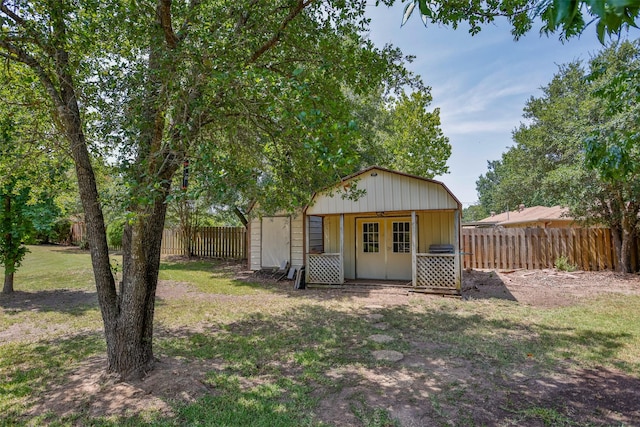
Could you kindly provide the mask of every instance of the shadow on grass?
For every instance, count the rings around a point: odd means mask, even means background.
[[[37,245],[46,249],[54,252],[58,252],[72,254],[78,254],[89,255],[90,253],[89,249],[83,249],[77,246],[71,245],[61,245],[47,244],[43,245]]]
[[[432,425],[428,422],[480,425],[531,420],[544,421],[541,414],[530,409],[543,408],[556,417],[564,417],[577,425],[592,423],[606,425],[633,422],[640,407],[640,379],[613,368],[586,370],[570,359],[589,360],[596,365],[609,365],[631,338],[631,334],[566,328],[561,329],[505,319],[494,319],[481,315],[434,309],[419,314],[404,307],[363,309],[353,314],[316,306],[303,306],[273,317],[256,314],[226,325],[213,325],[200,333],[166,331],[156,347],[163,355],[191,359],[216,359],[226,367],[213,375],[217,378],[244,378],[241,393],[245,398],[256,388],[251,385],[264,384],[284,378],[298,384],[314,385],[312,395],[318,398],[314,413],[328,423],[341,422],[346,425],[361,425],[359,413],[379,414],[379,410],[386,410],[404,425]],[[398,363],[378,361],[372,356],[374,350],[394,350],[403,353],[404,359]],[[394,339],[386,343],[377,343],[369,336],[383,333]],[[582,395],[589,390],[606,393],[606,399]],[[216,387],[223,399],[228,391],[223,387]],[[386,325],[384,333],[375,328],[381,321]],[[277,402],[294,398],[285,393]],[[633,372],[633,366],[619,366]]]
[[[160,270],[173,271],[199,271],[223,274],[228,274],[230,278],[238,271],[246,267],[246,261],[242,260],[203,259],[183,259],[177,260],[167,259],[161,261]]]
[[[210,391],[195,402],[174,404],[175,416],[149,421],[156,425],[241,425],[313,425],[321,421],[334,425],[375,425],[377,420],[396,419],[401,425],[494,425],[498,424],[595,425],[633,424],[638,418],[640,379],[611,367],[611,362],[633,337],[620,331],[605,332],[577,327],[554,328],[542,323],[523,322],[503,316],[493,317],[460,309],[465,304],[450,301],[445,304],[421,307],[367,307],[344,311],[311,304],[296,307],[276,316],[252,314],[230,323],[213,322],[200,333],[177,329],[158,330],[155,347],[157,355],[186,361],[215,360],[218,368],[198,378]],[[47,382],[64,374],[68,360],[80,360],[105,349],[101,334],[89,334],[26,346],[1,346],[0,367],[10,380],[9,386],[0,389],[0,399],[28,397],[48,386]],[[69,418],[76,425],[136,425],[149,423],[138,415],[111,420],[90,418],[90,409],[78,408],[79,418]],[[396,350],[405,356],[400,362],[379,361],[373,356],[375,350]],[[21,421],[17,402],[0,421]],[[588,360],[608,368],[583,369],[571,359]],[[381,343],[370,338],[374,334],[386,334],[393,340]],[[632,371],[633,367],[621,365],[620,369]],[[14,360],[21,360],[20,366],[12,366]],[[159,396],[159,389],[148,392]]]
[[[599,367],[592,369],[560,369],[552,375],[546,375],[535,382],[531,381],[526,382],[512,381],[507,383],[509,390],[506,394],[506,408],[512,412],[519,423],[527,424],[534,420],[542,421],[546,425],[591,425],[595,426],[636,425],[640,419],[640,379],[616,370]]]
[[[13,343],[0,346],[0,371],[2,378],[0,389],[0,425],[24,425],[25,420],[24,407],[25,399],[32,404],[39,394],[64,381],[65,376],[74,365],[90,356],[105,350],[104,340],[102,334],[93,332],[77,334],[70,337],[32,343]]]
[[[463,272],[462,294],[464,298],[471,299],[502,299],[512,301],[518,301],[499,276],[493,271],[481,271],[468,269]]]
[[[79,290],[61,289],[56,290],[48,290],[31,292],[15,291],[10,294],[0,294],[0,306],[5,310],[5,314],[16,314],[23,311],[40,311],[44,312],[55,311],[78,316],[82,316],[85,312],[96,308],[98,304],[96,292],[87,292]]]

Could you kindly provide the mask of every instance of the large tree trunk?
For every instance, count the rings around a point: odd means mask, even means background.
[[[634,245],[635,227],[637,220],[637,211],[630,206],[623,212],[620,230],[621,237],[620,241],[619,262],[617,271],[627,273],[633,273],[632,264],[632,253]]]
[[[4,195],[3,205],[4,217],[7,222],[5,226],[7,232],[5,236],[5,243],[6,247],[11,253],[13,249],[12,235],[10,231],[11,225],[11,198],[10,194]],[[15,261],[9,259],[5,259],[4,262],[5,269],[3,291],[4,294],[12,293],[14,290],[14,281]]]
[[[166,212],[166,196],[169,190],[170,179],[165,179],[162,190],[151,207],[139,206],[132,210],[138,214],[132,225],[128,225],[123,237],[123,278],[117,293],[113,275],[110,269],[104,221],[98,200],[95,179],[92,170],[77,168],[80,191],[85,211],[89,248],[90,246],[98,297],[103,318],[107,348],[108,372],[117,373],[122,379],[140,378],[153,368],[154,360],[152,348],[155,298],[159,269],[162,233]],[[86,145],[79,144],[76,164],[82,164],[81,160],[87,154]],[[175,166],[164,172],[170,177],[175,171]]]
[[[182,62],[176,49],[187,33],[176,34],[172,27],[171,0],[157,0],[155,13],[149,26],[149,47],[146,75],[142,82],[142,104],[135,104],[128,114],[136,114],[137,140],[135,144],[136,158],[131,168],[130,182],[132,190],[130,212],[134,215],[133,223],[127,227],[123,244],[123,279],[118,289],[111,269],[102,209],[78,103],[73,71],[76,61],[70,61],[68,47],[74,45],[74,39],[67,35],[66,18],[72,13],[63,0],[54,0],[47,3],[43,17],[49,14],[46,37],[34,41],[42,46],[46,60],[41,62],[26,51],[9,46],[15,59],[29,66],[38,76],[55,107],[55,123],[60,125],[69,143],[69,150],[74,161],[80,197],[84,209],[88,241],[107,345],[108,369],[126,379],[143,376],[153,365],[153,322],[162,233],[166,211],[166,200],[171,180],[182,160],[189,144],[205,120],[192,118],[193,109],[199,110],[200,89],[190,90],[180,102],[171,91],[181,83],[175,74]],[[290,22],[311,3],[300,1],[291,4],[290,13],[283,19],[276,32],[257,48],[248,60],[248,64],[254,63],[264,54],[279,43],[282,34]],[[189,7],[194,11],[201,2],[192,1]],[[188,31],[190,19],[182,24],[182,30]],[[150,204],[135,200],[151,200]],[[24,24],[16,19],[16,25]]]
[[[616,258],[616,266],[615,270],[620,272],[620,264],[622,248],[622,234],[621,227],[611,224],[610,227],[612,239],[612,242],[614,250],[614,255]]]
[[[5,268],[3,290],[2,292],[5,294],[13,293],[14,291],[14,267],[13,265],[11,266],[5,266]]]
[[[627,230],[623,230],[622,235],[620,247],[620,252],[618,267],[617,271],[627,273],[632,273],[631,261],[633,241],[632,234]]]
[[[152,347],[155,300],[160,260],[161,241],[166,211],[166,204],[162,195],[152,208],[138,217],[133,224],[128,225],[123,237],[123,279],[118,297],[120,312],[116,321],[105,325],[107,340],[108,370],[120,374],[123,378],[140,377],[153,368],[154,360]]]
[[[116,373],[123,379],[140,378],[153,367],[152,335],[155,295],[159,266],[160,245],[166,208],[165,202],[171,177],[176,168],[171,161],[158,173],[148,174],[164,183],[152,206],[132,207],[137,216],[129,235],[128,247],[124,249],[125,264],[120,292],[117,291],[110,264],[104,219],[95,177],[82,124],[67,52],[62,47],[55,53],[57,81],[60,85],[59,92],[47,76],[43,77],[44,84],[57,107],[57,112],[69,142],[77,176],[79,192],[85,215],[88,242],[90,250],[98,298],[102,316],[107,346],[108,372]],[[53,16],[54,36],[64,42],[66,28],[61,16]],[[152,135],[156,129],[151,128],[146,131]],[[142,158],[150,152],[142,153]]]

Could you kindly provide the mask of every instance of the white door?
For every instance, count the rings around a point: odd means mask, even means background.
[[[360,279],[405,280],[411,280],[411,223],[410,218],[364,218],[356,220],[356,229],[358,234],[356,240],[356,276]]]
[[[290,260],[290,217],[263,217],[262,222],[262,255],[261,268],[267,268],[280,267],[285,262]]]
[[[411,263],[411,218],[391,218],[386,221],[387,234],[387,248],[386,246],[387,258],[386,268],[388,280],[411,280],[412,276]]]
[[[356,219],[356,229],[358,234],[356,240],[356,251],[357,255],[356,266],[356,277],[359,279],[386,279],[385,230],[384,219],[368,218],[366,219]]]

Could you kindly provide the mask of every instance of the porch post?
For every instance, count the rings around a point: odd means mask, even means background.
[[[309,276],[308,256],[310,244],[309,237],[309,227],[310,227],[306,211],[303,211],[303,229],[304,235],[303,258],[303,265],[305,268],[305,282],[308,282]]]
[[[454,254],[455,254],[454,259],[455,280],[456,286],[459,292],[461,290],[462,272],[461,259],[460,236],[460,210],[456,209],[454,212],[454,243],[455,247]]]
[[[340,284],[344,284],[344,214],[340,214]]]
[[[412,286],[417,286],[417,225],[417,219],[416,212],[412,210],[411,215],[411,247],[412,269]]]

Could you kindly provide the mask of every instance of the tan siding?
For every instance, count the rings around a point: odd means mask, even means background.
[[[356,244],[355,239],[355,221],[356,215],[345,215],[345,219],[344,223],[345,227],[344,254],[344,270],[345,278],[350,279],[355,279],[356,271],[355,258],[356,254],[355,249]]]
[[[433,244],[454,244],[455,235],[454,224],[454,212],[422,212],[418,214],[418,236],[419,243],[417,252],[424,253],[428,252],[429,246]]]
[[[428,212],[418,212],[418,252],[427,253],[431,244],[454,244],[455,235],[454,224],[454,211],[430,211]],[[356,279],[356,239],[358,239],[356,227],[356,218],[368,217],[368,215],[356,214],[345,215],[344,226],[344,274],[346,279]],[[324,249],[326,253],[338,253],[340,249],[340,215],[324,216]],[[398,215],[403,216],[397,212],[392,215]]]
[[[261,223],[260,218],[253,218],[250,222],[250,239],[249,237],[250,253],[249,266],[250,270],[261,270]]]
[[[340,249],[339,232],[340,234],[339,216],[333,216],[329,217],[325,217],[324,228],[324,249],[325,253],[338,253]]]
[[[297,267],[301,267],[304,263],[303,261],[304,257],[304,244],[303,221],[303,216],[304,215],[300,214],[296,216],[292,216],[291,221],[291,266]]]
[[[355,178],[357,189],[367,192],[356,201],[341,198],[342,192],[334,189],[332,196],[327,192],[317,194],[314,199],[314,204],[307,209],[307,215],[343,213],[384,212],[395,211],[457,209],[457,203],[442,184],[379,170],[376,177],[371,176],[371,171]]]

